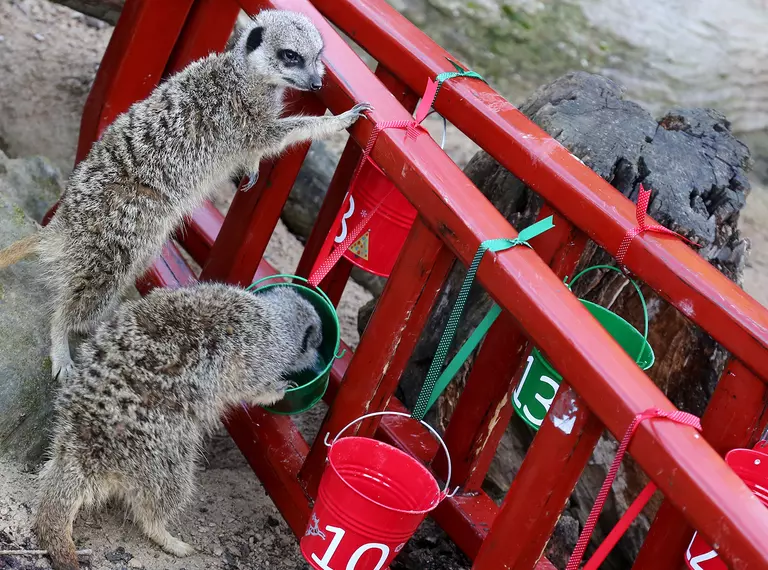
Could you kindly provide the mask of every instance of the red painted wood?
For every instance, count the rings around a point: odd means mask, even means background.
[[[731,360],[721,376],[712,398],[702,419],[703,436],[714,449],[723,456],[733,448],[750,447],[759,439],[764,421],[763,417],[768,407],[768,387],[739,361]],[[634,565],[633,570],[654,570],[681,561],[694,531],[686,522],[684,517],[665,500],[650,528],[649,533]]]
[[[506,497],[493,528],[476,559],[473,568],[478,569],[502,568],[509,569],[532,569],[541,556],[557,521],[603,430],[603,426],[595,416],[591,414],[577,394],[563,383],[548,415],[537,435]],[[573,426],[570,431],[556,427],[552,421],[553,417],[573,420]],[[515,532],[510,535],[509,528],[514,528]]]
[[[435,299],[450,266],[450,257],[440,241],[417,219],[366,330],[320,431],[335,434],[350,421],[367,413],[386,409]],[[316,493],[326,456],[326,446],[316,441],[301,472],[301,476],[312,496]],[[349,432],[365,436],[374,434],[378,425],[376,421],[365,421]]]
[[[169,0],[159,3],[148,0],[127,0],[103,57],[85,105],[81,121],[76,158],[76,164],[86,157],[94,141],[100,137],[103,130],[121,113],[127,110],[131,104],[148,96],[160,80],[167,61],[192,5],[195,0]],[[42,224],[47,225],[58,207],[58,202],[44,216]]]
[[[512,387],[512,380],[527,341],[513,317],[503,311],[490,330],[474,363],[466,384],[446,431],[444,438],[451,452],[453,473],[451,486],[462,486],[462,493],[479,491],[495,454],[496,448],[513,413],[509,398]],[[445,457],[441,456],[435,460],[434,469],[443,477],[447,476],[447,466]]]
[[[519,249],[493,256],[479,268],[478,279],[495,300],[512,314],[613,434],[622,434],[633,417],[650,407],[672,410],[670,403],[531,250]],[[768,516],[739,480],[703,440],[695,440],[691,429],[659,421],[643,424],[630,447],[630,453],[659,486],[709,540],[722,545],[723,558],[755,564],[768,563],[768,546],[759,538],[768,533]],[[401,133],[383,132],[371,156],[422,215],[424,221],[465,264],[483,240],[504,235],[515,237],[504,220],[480,195],[432,140],[422,136],[415,141],[405,140]],[[538,162],[538,168],[524,172],[526,181],[539,191],[553,193],[548,184],[579,203],[580,212],[574,213],[568,202],[553,195],[552,203],[578,226],[590,227],[590,237],[602,232],[617,248],[622,236],[633,224],[634,207],[616,193],[593,173],[513,109],[491,110],[484,106],[472,116],[503,140],[516,171],[527,168],[533,155]],[[724,318],[716,332],[727,331],[724,341],[765,377],[764,339],[768,334],[764,309],[682,245],[651,236],[639,239],[628,256],[643,265],[643,251],[657,273],[642,278],[662,289],[659,275],[666,273],[666,292],[678,286],[677,293],[693,294],[694,314],[711,324],[719,315]],[[363,63],[305,0],[275,0],[260,4],[302,10],[312,18],[325,36],[328,82],[320,97],[335,112],[349,107],[353,101],[366,100],[375,107],[374,117],[401,121],[409,116],[374,79]],[[358,142],[366,141],[371,126],[362,120],[351,131]],[[509,123],[481,121],[483,114],[492,116],[492,121],[514,119],[514,130]],[[653,260],[654,256],[665,259],[665,272]],[[453,89],[465,89],[459,81]],[[261,3],[245,2],[250,7]]]
[[[420,213],[416,239],[412,236],[356,356],[352,359],[325,424],[332,428],[350,414],[388,407],[397,379],[411,352],[450,261],[449,250],[466,265],[481,241],[502,235],[513,238],[516,234],[427,136],[410,142],[401,133],[383,132],[372,156]],[[632,416],[652,405],[670,410],[671,405],[569,293],[535,253],[523,249],[487,256],[478,273],[479,281],[563,373],[580,396],[578,407],[588,405],[614,434],[622,434]],[[599,243],[614,252],[626,230],[634,225],[633,206],[479,82],[449,82],[438,100],[438,109],[473,137]],[[768,563],[768,548],[762,538],[768,533],[767,514],[706,443],[687,429],[661,422],[644,423],[629,451],[667,495],[672,506],[685,511],[685,520],[696,525],[708,541],[719,544],[723,555],[735,568],[762,567]],[[765,310],[680,243],[646,235],[634,242],[628,257],[630,266],[639,276],[706,329],[764,381],[768,370],[765,357],[768,319]],[[323,457],[313,448],[306,464],[301,464],[307,449],[290,420],[264,415],[257,430],[242,417],[237,422],[239,441],[296,533],[302,532],[310,503],[298,480],[300,466],[310,482],[317,480]],[[420,92],[427,77],[445,69],[444,53],[379,0],[314,0],[327,11],[338,10],[334,18],[352,18],[345,31],[365,43],[413,89]],[[378,120],[403,120],[410,115],[305,0],[242,1],[250,10],[263,6],[300,9],[316,20],[327,41],[328,86],[319,94],[324,105],[339,113],[361,99],[373,103]],[[514,485],[531,484],[528,505],[541,498],[544,486],[533,470],[552,466],[548,453],[533,451],[554,445],[553,458],[563,457],[568,445],[578,457],[589,447],[560,436],[547,419]],[[480,514],[483,500],[463,497],[445,504],[435,515],[467,549],[477,548],[484,535],[479,529],[493,514]],[[191,280],[191,273],[170,243],[161,262],[148,275],[148,282],[168,285]],[[192,1],[188,1],[182,18],[175,2],[154,3],[136,30],[147,32],[149,24],[161,27],[160,36],[144,43],[155,49],[155,39],[172,44],[164,9],[183,22]],[[146,81],[141,61],[125,68],[126,92],[108,93],[96,120],[107,121],[117,105],[137,97],[125,95]],[[195,246],[201,254],[217,232],[215,215],[201,223]],[[507,498],[511,506],[500,512],[496,535],[515,528],[509,513],[525,503]],[[362,120],[350,131],[357,143],[365,142],[372,126]],[[404,442],[408,434],[404,427],[382,424],[394,441]],[[561,503],[567,486],[559,484],[548,499],[551,512]],[[569,480],[578,470],[579,458],[562,464]],[[249,259],[250,271],[264,271],[258,250]],[[274,218],[275,202],[258,208],[267,221]],[[428,456],[429,442],[421,439],[413,452]],[[369,422],[359,432],[372,435],[379,422]],[[501,568],[499,560],[491,553],[485,568]],[[147,7],[150,3],[131,0],[133,6]],[[85,130],[81,142],[94,140]],[[133,40],[124,49],[138,50]],[[405,34],[391,45],[393,34]],[[237,273],[237,259],[229,267]],[[577,420],[598,422],[591,416]],[[253,234],[263,240],[267,232]]]
[[[555,412],[574,401],[573,406],[582,409],[570,415],[576,415],[574,429],[569,434],[542,428],[534,440],[535,444],[530,450],[504,501],[502,513],[474,566],[479,569],[504,567],[532,569],[540,558],[563,508],[592,452],[602,431],[602,426],[573,392],[564,384],[553,405]],[[549,261],[554,272],[562,278],[573,273],[587,243],[586,236],[557,214],[555,220],[556,230],[543,235],[538,250],[544,260]],[[510,384],[510,391],[516,386],[525,368],[525,362],[520,362],[514,382]],[[546,205],[539,217],[544,217],[553,212]],[[504,401],[509,402],[510,394],[506,393]],[[515,538],[508,538],[511,532]]]
[[[290,417],[273,415],[259,408],[250,408],[247,413],[243,410],[234,410],[225,423],[226,427],[266,490],[297,537],[303,536],[311,513],[310,500],[299,483],[297,476],[309,448]]]
[[[103,130],[120,114],[127,110],[131,104],[148,96],[160,80],[171,52],[181,31],[194,0],[169,0],[159,3],[149,0],[127,0],[111,38],[84,109],[77,153],[77,162],[85,158],[93,142],[100,137]]]
[[[334,305],[337,307],[345,289],[351,273],[353,264],[343,256],[320,283],[319,286],[328,296]]]
[[[208,258],[210,251],[223,223],[224,217],[210,201],[206,201],[201,207],[197,209],[180,230],[176,232],[175,238],[183,244],[185,249],[199,265],[204,266]]]
[[[297,269],[296,274],[307,278],[328,235],[337,231],[333,226],[343,202],[361,155],[360,147],[351,139],[347,144],[335,172],[315,223],[306,245]],[[330,273],[320,284],[320,288],[325,291],[335,304],[340,300],[352,269],[352,263],[342,258]],[[385,87],[410,111],[414,110],[420,96],[410,90],[388,70],[382,66],[378,66],[375,73]]]
[[[524,352],[528,342],[512,316],[503,312],[489,332],[475,361],[462,394],[445,433],[445,439],[453,459],[453,485],[460,485],[464,492],[474,492],[480,490],[499,443],[513,412],[509,396],[516,385],[511,381],[520,368]],[[573,270],[586,244],[586,237],[548,207],[544,206],[539,215],[539,220],[555,214],[555,228],[530,242],[544,262],[554,264],[557,275],[564,276]],[[444,459],[438,459],[434,467],[442,475],[446,475],[446,465]]]
[[[634,205],[518,111],[487,85],[477,80],[455,80],[444,83],[435,108],[452,123],[533,189],[564,216],[607,251],[615,253],[627,231],[636,226]],[[764,357],[768,342],[768,311],[679,240],[645,234],[634,239],[625,264],[641,279],[692,320],[710,332],[713,337],[762,378],[768,380],[768,360]],[[323,15],[353,38],[381,63],[396,72],[399,78],[416,92],[423,90],[427,79],[441,72],[454,70],[445,57],[453,57],[407,20],[384,0],[313,0],[313,4]],[[303,0],[284,1],[279,4],[299,6]]]
[[[344,200],[353,175],[362,153],[360,148],[356,141],[349,139],[346,145],[330,183],[316,220],[308,239],[296,270],[296,275],[308,278],[327,236],[333,231],[333,225]]]
[[[238,0],[195,0],[187,18],[182,32],[168,60],[165,70],[165,75],[176,73],[193,61],[206,56],[214,52],[222,52],[231,34],[240,11],[240,6]]]
[[[137,280],[136,287],[143,296],[156,287],[163,287],[174,288],[192,285],[197,281],[195,275],[182,256],[174,242],[168,241],[164,246],[161,255],[155,260],[147,271]]]

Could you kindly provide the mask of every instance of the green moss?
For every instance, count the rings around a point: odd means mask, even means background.
[[[47,375],[51,375],[50,374],[52,370],[52,362],[50,357],[45,357],[42,362],[42,368],[43,372]]]
[[[407,8],[403,13],[434,40],[486,78],[501,93],[513,102],[519,103],[538,87],[553,80],[567,72],[577,70],[596,72],[615,65],[616,58],[628,64],[642,65],[642,53],[617,36],[591,26],[581,8],[567,0],[549,0],[544,9],[528,12],[511,0],[499,1],[502,17],[494,10],[489,10],[475,0],[458,5],[446,0],[424,0],[424,4],[418,8]]]
[[[4,284],[0,282],[0,300],[4,300],[5,297]]]
[[[24,224],[26,220],[26,215],[23,209],[17,205],[13,205],[13,221],[18,227]]]

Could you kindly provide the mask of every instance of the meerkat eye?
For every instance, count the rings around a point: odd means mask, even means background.
[[[300,67],[304,65],[304,60],[302,56],[296,52],[292,50],[280,50],[278,53],[279,58],[288,66],[293,67]]]

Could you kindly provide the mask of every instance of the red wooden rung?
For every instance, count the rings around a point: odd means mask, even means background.
[[[636,415],[651,407],[673,413],[674,407],[563,285],[562,277],[573,269],[588,237],[616,255],[624,236],[635,227],[635,206],[481,81],[459,80],[445,83],[435,104],[439,112],[544,198],[546,215],[556,213],[556,230],[536,244],[536,251],[518,247],[481,264],[476,278],[504,312],[486,340],[444,437],[455,457],[453,483],[462,487],[458,495],[442,502],[431,515],[481,570],[554,568],[541,554],[602,430],[621,436]],[[449,55],[382,0],[127,0],[84,110],[77,157],[82,158],[106,125],[135,101],[146,96],[162,77],[212,50],[222,49],[241,7],[252,14],[264,8],[297,9],[314,20],[325,39],[326,85],[319,93],[296,100],[307,113],[343,112],[359,101],[373,104],[370,120],[356,123],[296,273],[308,276],[334,226],[364,145],[375,126],[392,121],[406,124],[427,82],[450,68]],[[628,450],[666,497],[635,568],[681,567],[692,527],[707,544],[717,545],[719,558],[733,568],[768,568],[768,512],[718,455],[749,440],[765,426],[768,371],[768,312],[682,243],[637,232],[626,252],[626,266],[731,352],[732,360],[703,419],[704,437],[671,422],[642,424]],[[384,129],[370,155],[410,211],[407,234],[375,312],[357,348],[335,363],[326,400],[330,407],[320,432],[334,434],[350,421],[366,413],[388,410],[408,412],[393,395],[454,259],[467,266],[481,241],[518,235],[430,137]],[[225,218],[209,203],[193,215],[177,238],[203,269],[202,278],[242,284],[275,272],[262,257],[305,155],[306,144],[261,167],[258,186],[237,195]],[[226,426],[295,534],[304,536],[326,462],[327,448],[319,437],[310,447],[290,418],[255,409],[234,411]],[[500,509],[480,488],[511,411],[509,400],[526,346],[538,346],[565,379],[549,416],[568,414],[568,427],[545,420]],[[447,475],[447,466],[434,439],[422,425],[397,417],[364,421],[352,433],[376,437]],[[156,286],[176,287],[196,282],[177,246],[171,241],[138,285],[143,293]],[[347,255],[321,283],[337,303],[356,258]],[[360,43],[380,63],[374,75],[323,17]]]

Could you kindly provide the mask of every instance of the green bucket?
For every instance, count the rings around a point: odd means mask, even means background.
[[[307,411],[321,400],[327,389],[331,370],[334,360],[342,356],[339,352],[340,340],[340,326],[335,307],[326,294],[318,288],[312,288],[304,278],[292,275],[278,274],[258,280],[246,289],[253,290],[254,294],[277,287],[290,287],[312,304],[321,319],[323,339],[319,351],[319,359],[316,367],[290,375],[288,379],[294,381],[298,386],[287,390],[283,399],[271,406],[263,408],[273,413],[284,415],[298,414]],[[262,283],[276,279],[292,279],[293,281],[283,281],[258,287]]]
[[[544,357],[538,349],[534,348],[528,357],[526,367],[519,383],[512,395],[512,405],[520,417],[532,428],[538,430],[541,425],[558,390],[562,377]],[[633,280],[628,278],[640,297],[644,315],[644,335],[636,329],[623,318],[603,307],[582,299],[581,301],[590,313],[629,355],[634,357],[641,370],[647,370],[653,365],[655,358],[653,350],[647,340],[648,330],[648,315],[646,303],[639,286]],[[597,269],[609,269],[622,273],[615,266],[599,265],[587,268],[575,276],[567,286],[571,288],[575,281],[587,272]]]

